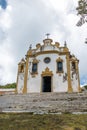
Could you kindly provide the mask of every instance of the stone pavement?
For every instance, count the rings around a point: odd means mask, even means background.
[[[38,93],[22,94],[12,94],[0,95],[0,112],[28,112],[37,114],[50,113],[70,113],[87,112],[87,92],[83,92],[85,93],[69,93],[71,94],[65,93]]]

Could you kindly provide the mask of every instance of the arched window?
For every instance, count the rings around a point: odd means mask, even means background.
[[[32,74],[38,74],[38,60],[35,58],[34,57],[32,64]]]
[[[21,72],[24,72],[24,65],[21,65]]]
[[[57,61],[57,71],[59,72],[63,72],[63,62],[59,61],[58,63]]]
[[[72,63],[72,70],[76,70],[76,65],[74,61]]]
[[[32,66],[32,73],[36,73],[37,71],[37,63],[33,63]]]
[[[56,60],[57,66],[57,73],[63,73],[63,61],[60,57]]]
[[[23,73],[24,71],[24,65],[22,64],[20,65],[19,66],[19,73]]]

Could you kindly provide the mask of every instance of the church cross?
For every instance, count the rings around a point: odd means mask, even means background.
[[[46,35],[48,40],[50,34],[48,32]]]
[[[32,48],[32,44],[30,44],[29,49],[30,51]]]

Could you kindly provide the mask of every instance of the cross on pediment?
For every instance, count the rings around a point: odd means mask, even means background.
[[[49,39],[49,35],[51,34],[47,33],[46,35],[48,40]]]
[[[30,44],[29,49],[30,51],[32,48],[32,44]]]

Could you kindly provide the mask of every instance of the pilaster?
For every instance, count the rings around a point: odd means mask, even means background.
[[[18,72],[17,75],[17,79],[16,86],[15,93],[18,93],[18,89],[17,91],[18,85]]]
[[[27,93],[27,81],[28,73],[28,69],[29,57],[27,57],[26,62],[25,70],[24,77],[24,84],[23,93]]]
[[[66,54],[67,67],[67,74],[68,86],[68,92],[70,93],[74,92],[73,91],[71,83],[71,77],[70,70],[70,66],[69,53]]]
[[[79,61],[76,61],[76,70],[78,82],[78,92],[81,92],[80,83],[79,70],[78,66],[80,65],[78,65]]]

